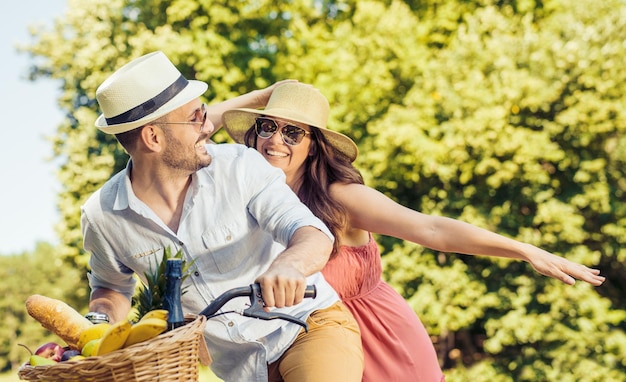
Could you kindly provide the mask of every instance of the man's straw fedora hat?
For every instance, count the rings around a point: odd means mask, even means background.
[[[116,71],[99,86],[96,92],[96,97],[102,112],[95,122],[95,126],[105,133],[116,134],[132,130],[167,114],[204,94],[209,86],[205,82],[193,80],[187,80],[167,57],[163,52],[157,51],[140,57],[128,63]]]
[[[234,141],[243,145],[245,133],[254,125],[256,117],[263,116],[285,119],[305,124],[317,128],[337,151],[347,157],[350,161],[354,161],[358,154],[357,146],[350,138],[343,134],[327,129],[327,124],[330,108],[326,97],[317,89],[311,85],[295,82],[291,82],[279,86],[274,89],[267,104],[264,109],[254,109],[240,108],[226,111],[222,117],[224,128]]]

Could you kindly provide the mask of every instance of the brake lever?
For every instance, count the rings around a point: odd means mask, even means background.
[[[262,298],[261,289],[259,283],[251,284],[250,307],[244,310],[240,313],[244,316],[261,319],[264,320],[281,319],[297,324],[303,327],[306,332],[308,332],[308,325],[307,323],[292,316],[278,312],[268,312],[264,310],[264,301]]]

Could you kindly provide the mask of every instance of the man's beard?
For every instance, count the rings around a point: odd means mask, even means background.
[[[195,146],[190,148],[185,146],[181,141],[176,138],[168,131],[164,130],[167,140],[167,144],[162,156],[162,160],[168,167],[188,173],[193,173],[201,169],[210,165],[212,158],[209,156],[205,159],[200,158],[195,151]]]

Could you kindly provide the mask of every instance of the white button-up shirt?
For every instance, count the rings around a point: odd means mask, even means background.
[[[213,160],[210,165],[194,174],[185,201],[178,232],[174,232],[165,224],[133,192],[128,174],[132,164],[109,180],[101,189],[92,195],[82,208],[81,220],[85,250],[91,253],[89,281],[92,289],[109,288],[131,297],[135,287],[134,273],[145,282],[145,272],[152,272],[167,246],[174,254],[181,248],[187,261],[195,260],[192,271],[184,282],[183,308],[186,313],[199,313],[215,298],[226,290],[251,284],[278,256],[298,228],[312,225],[333,238],[326,226],[308,210],[286,184],[283,171],[273,167],[255,150],[241,145],[211,144],[206,147]],[[219,377],[228,381],[267,381],[267,364],[277,360],[295,339],[302,327],[282,320],[265,321],[230,313],[207,320],[205,335],[213,360],[212,368]],[[317,286],[317,298],[305,300],[296,306],[277,310],[305,320],[312,311],[328,307],[340,299],[319,272],[308,278],[308,283]],[[222,311],[246,309],[249,298],[239,298],[226,305]]]

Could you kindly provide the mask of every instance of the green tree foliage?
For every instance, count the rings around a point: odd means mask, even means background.
[[[34,43],[26,49],[38,60],[32,75],[59,78],[63,84],[59,104],[68,114],[54,141],[57,156],[64,161],[58,173],[64,188],[58,198],[63,220],[58,228],[64,258],[85,268],[88,256],[82,252],[79,224],[80,204],[128,160],[113,138],[98,132],[92,125],[98,113],[94,90],[113,70],[130,59],[157,49],[165,51],[186,76],[209,82],[208,102],[216,102],[288,77],[315,84],[331,100],[331,127],[356,138],[361,152],[357,162],[368,183],[406,206],[425,212],[458,218],[601,269],[608,279],[605,285],[596,289],[580,283],[572,287],[536,274],[526,263],[441,253],[386,237],[379,238],[384,253],[385,277],[403,294],[430,330],[449,378],[456,381],[602,381],[626,378],[625,238],[626,90],[626,4],[622,0],[414,1],[246,1],[69,0],[67,14],[56,22],[54,30],[36,32]],[[216,140],[228,141],[222,131]]]
[[[15,370],[28,359],[29,353],[19,343],[26,345],[33,351],[39,346],[49,341],[53,341],[65,346],[61,339],[41,326],[37,321],[28,315],[25,306],[26,299],[33,294],[39,294],[64,301],[79,311],[87,310],[88,292],[85,274],[80,270],[67,264],[57,254],[57,250],[49,244],[39,243],[33,252],[0,257],[0,293],[3,297],[0,301],[0,314],[2,321],[0,328],[0,373]]]
[[[116,69],[128,60],[154,50],[164,50],[187,77],[201,79],[211,84],[205,97],[215,102],[255,88],[267,86],[274,81],[269,72],[273,65],[272,57],[277,53],[268,47],[260,32],[271,36],[289,22],[271,17],[274,2],[263,2],[255,6],[247,6],[246,2],[181,0],[177,1],[153,1],[93,0],[88,3],[69,0],[67,13],[55,25],[54,30],[36,32],[38,42],[27,49],[41,61],[32,70],[32,79],[44,76],[61,80],[63,92],[58,105],[68,113],[66,122],[59,128],[54,141],[55,154],[64,161],[59,171],[59,178],[64,187],[59,196],[59,206],[63,220],[57,231],[62,240],[63,255],[81,266],[86,266],[86,257],[81,254],[80,207],[90,195],[112,175],[125,166],[128,157],[113,137],[102,133],[92,127],[97,114],[95,92],[97,86]]]

